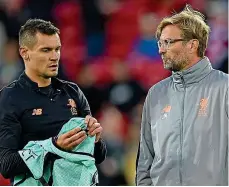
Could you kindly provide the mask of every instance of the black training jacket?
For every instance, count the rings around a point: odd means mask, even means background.
[[[62,127],[70,118],[79,116],[80,117],[84,117],[91,114],[89,105],[84,95],[77,85],[73,83],[57,79],[58,78],[52,78],[52,82],[50,86],[43,88],[38,87],[37,83],[33,82],[23,73],[18,80],[3,88],[0,92],[0,173],[6,178],[12,178],[16,175],[24,173],[29,171],[27,167],[19,155],[17,150],[21,150],[29,141],[40,140],[44,140],[56,136]],[[97,164],[101,163],[106,158],[106,147],[104,141],[102,140],[95,144],[95,151],[94,156]]]

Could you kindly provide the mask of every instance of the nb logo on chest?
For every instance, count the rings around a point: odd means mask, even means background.
[[[32,115],[34,116],[35,115],[42,115],[42,109],[33,109]]]

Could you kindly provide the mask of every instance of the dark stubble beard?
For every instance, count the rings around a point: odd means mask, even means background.
[[[45,79],[48,79],[54,77],[55,77],[59,74],[57,72],[55,75],[50,75],[44,74],[41,76]]]

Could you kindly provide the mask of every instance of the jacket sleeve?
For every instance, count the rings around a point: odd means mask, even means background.
[[[229,89],[228,87],[226,94],[226,96],[225,101],[226,101],[225,105],[225,109],[227,117],[228,118],[229,118],[228,109],[229,105],[229,101],[228,94]]]
[[[87,115],[91,115],[90,107],[88,102],[85,96],[78,86],[76,84],[72,84],[74,85],[71,85],[74,90],[78,93],[78,98],[79,108],[81,116],[86,117]],[[100,164],[101,163],[105,160],[107,151],[106,146],[104,140],[100,139],[96,144],[95,142],[95,146],[94,155],[96,164]]]
[[[95,148],[94,152],[95,162],[96,164],[100,164],[101,163],[105,160],[107,151],[105,141],[104,143],[104,139],[103,141],[102,139],[95,144]]]
[[[12,177],[18,174],[24,173],[29,170],[28,169],[26,165],[23,161],[18,152],[18,149],[20,140],[21,130],[21,126],[19,120],[19,111],[17,111],[15,107],[11,101],[13,96],[9,96],[11,95],[6,93],[2,94],[3,90],[0,94],[0,173],[4,176],[2,177],[8,178]]]
[[[151,133],[150,116],[149,106],[151,102],[150,98],[150,94],[148,93],[143,107],[142,118],[141,126],[140,139],[139,147],[137,156],[136,165],[136,185],[139,186],[141,185],[148,186],[152,185],[152,181],[150,177],[150,171],[151,167],[154,157],[154,151]]]

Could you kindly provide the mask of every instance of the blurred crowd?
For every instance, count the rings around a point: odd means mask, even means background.
[[[77,83],[84,93],[90,104],[92,113],[100,122],[104,128],[103,137],[107,144],[108,153],[107,158],[99,167],[100,179],[100,185],[134,185],[135,171],[135,163],[138,146],[142,107],[148,90],[154,84],[170,75],[169,71],[163,69],[162,61],[158,53],[157,42],[154,35],[157,25],[163,17],[170,15],[174,12],[179,12],[187,3],[204,13],[211,28],[210,40],[206,54],[212,62],[213,67],[228,73],[228,0],[222,0],[110,0],[0,0],[0,88],[17,78],[24,69],[24,65],[18,53],[18,31],[28,18],[39,18],[51,21],[60,29],[62,45],[59,78]],[[0,185],[5,183],[0,175]]]

